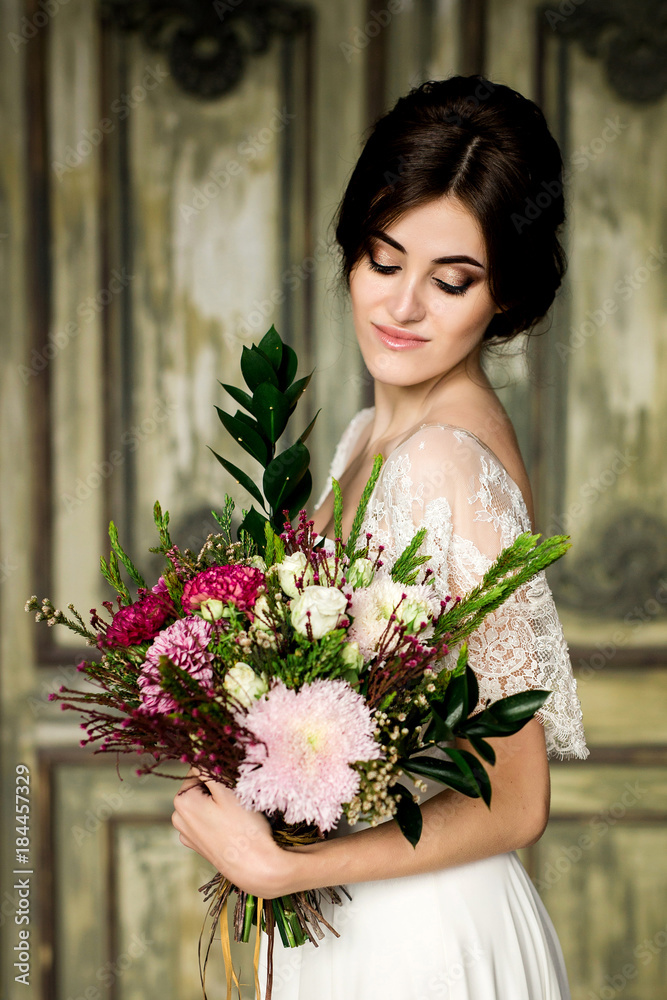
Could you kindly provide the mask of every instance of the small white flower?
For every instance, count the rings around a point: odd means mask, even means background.
[[[268,684],[265,675],[259,675],[247,664],[243,662],[238,662],[228,670],[223,683],[226,690],[234,700],[245,708],[249,708],[252,703],[268,691]]]
[[[284,606],[280,604],[276,605],[275,611],[272,611],[266,594],[262,593],[257,599],[252,609],[254,617],[253,624],[254,628],[269,632],[273,631],[272,622],[277,618],[284,617]]]
[[[345,595],[336,587],[327,587],[315,585],[305,587],[303,592],[291,602],[291,617],[294,628],[302,634],[307,635],[307,623],[310,619],[313,637],[320,638],[330,631],[336,628],[344,614],[347,603]]]
[[[251,557],[247,560],[247,564],[252,567],[259,569],[263,572],[267,571],[266,563],[262,556],[256,555]]]
[[[274,569],[278,576],[283,591],[291,598],[296,598],[300,593],[295,582],[303,577],[303,587],[310,585],[313,580],[313,570],[311,565],[307,563],[307,559],[304,553],[297,552],[285,557],[282,562],[275,565]]]

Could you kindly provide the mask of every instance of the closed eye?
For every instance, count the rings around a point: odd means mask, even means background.
[[[434,278],[436,285],[449,294],[458,295],[464,294],[473,282],[474,278],[469,278],[463,285],[454,285],[446,283],[440,279]],[[384,265],[377,263],[369,253],[369,265],[372,270],[378,273],[388,275],[400,270],[400,265]]]

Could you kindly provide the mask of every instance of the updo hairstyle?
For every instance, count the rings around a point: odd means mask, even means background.
[[[484,341],[507,340],[530,329],[547,314],[566,270],[566,258],[557,234],[565,219],[561,152],[538,105],[510,88],[476,75],[426,82],[413,89],[373,124],[334,219],[336,239],[341,251],[340,275],[349,290],[351,270],[371,248],[373,230],[385,230],[408,210],[445,195],[455,196],[477,219],[485,239],[489,287],[493,300],[504,310],[493,317],[484,333]]]

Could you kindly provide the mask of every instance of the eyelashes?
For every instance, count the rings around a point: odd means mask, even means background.
[[[462,285],[456,285],[448,284],[440,279],[434,278],[438,287],[449,294],[456,295],[463,295],[473,282],[474,279],[470,278]],[[374,271],[378,273],[387,275],[392,274],[401,268],[397,265],[382,265],[375,261],[369,252],[369,267]]]

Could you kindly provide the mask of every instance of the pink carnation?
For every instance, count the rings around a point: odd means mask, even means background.
[[[185,584],[182,599],[182,605],[186,612],[198,612],[203,603],[210,600],[233,604],[241,610],[249,610],[254,606],[260,589],[264,583],[264,573],[255,567],[233,566],[216,566],[201,572]]]
[[[207,649],[212,631],[212,625],[198,618],[179,619],[159,634],[147,651],[146,660],[138,679],[143,704],[146,711],[164,713],[176,710],[178,706],[174,699],[162,689],[160,682],[161,678],[159,667],[160,657],[166,657],[174,664],[186,670],[203,685],[208,686],[212,680],[212,655]]]
[[[166,621],[170,618],[176,617],[176,611],[166,590],[165,593],[141,592],[142,596],[134,603],[120,609],[114,616],[104,635],[100,637],[99,646],[104,647],[130,646],[151,640],[158,634]]]
[[[236,793],[244,807],[271,814],[281,811],[287,823],[315,823],[323,831],[332,829],[340,818],[343,804],[355,797],[359,787],[359,775],[349,764],[379,758],[382,754],[374,738],[370,711],[363,697],[342,680],[317,680],[296,692],[278,681],[239,718],[239,723],[256,737],[257,742],[249,744],[244,762],[240,765]]]

